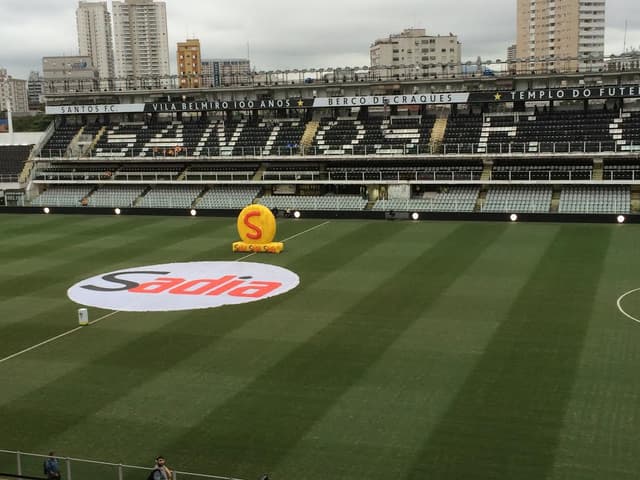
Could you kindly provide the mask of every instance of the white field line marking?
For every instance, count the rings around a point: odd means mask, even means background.
[[[284,239],[282,242],[285,242],[293,239],[302,235],[310,232],[314,230],[330,223],[330,221],[326,221],[322,223],[298,233]],[[241,261],[252,256],[257,254],[259,252],[254,252],[249,254],[248,254],[238,259],[235,260],[237,261]]]
[[[621,303],[624,298],[629,295],[638,291],[640,291],[640,288],[637,288],[626,292],[620,296],[617,300],[617,307],[621,313],[630,319],[637,323],[640,323],[640,320],[634,317],[629,314],[622,308]]]
[[[0,359],[0,364],[18,356],[33,350],[41,346],[43,346],[56,340],[71,334],[83,328],[83,326],[79,326],[56,336],[50,338],[44,341],[32,346],[22,350],[4,358]],[[113,311],[89,323],[89,325],[92,325],[119,312],[120,311]]]
[[[84,326],[79,326],[50,338],[13,354],[0,359],[0,364],[47,344],[81,330]],[[325,225],[331,222],[327,221],[288,237],[282,241],[287,241],[312,231]],[[94,320],[88,323],[89,325],[93,325],[120,312],[121,311],[116,310]],[[254,252],[238,259],[235,261],[240,261],[256,254],[258,252]]]

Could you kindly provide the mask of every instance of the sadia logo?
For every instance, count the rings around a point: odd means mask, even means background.
[[[280,267],[265,264],[248,262],[190,262],[188,263],[174,263],[124,269],[96,276],[73,285],[67,292],[70,299],[79,304],[106,309],[125,311],[170,311],[199,309],[251,302],[282,294],[296,287],[299,283],[299,278],[295,273]]]

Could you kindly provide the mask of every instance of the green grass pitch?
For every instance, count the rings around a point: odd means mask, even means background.
[[[284,254],[255,256],[248,260],[282,265],[300,275],[301,285],[284,295],[246,305],[173,313],[122,313],[0,364],[0,449],[45,453],[53,448],[59,455],[144,465],[161,453],[175,469],[252,479],[268,471],[274,480],[377,479],[636,479],[640,468],[640,325],[618,312],[616,298],[640,285],[640,227],[631,225],[353,221],[333,221],[287,242]],[[235,260],[229,246],[237,237],[234,219],[31,215],[0,215],[0,359],[77,326],[77,307],[66,296],[67,287],[86,277],[127,267],[196,260]],[[323,222],[305,219],[279,223],[278,239],[287,238]],[[623,308],[640,319],[640,292],[625,298]],[[13,460],[0,455],[0,472]],[[109,312],[89,309],[92,320]]]

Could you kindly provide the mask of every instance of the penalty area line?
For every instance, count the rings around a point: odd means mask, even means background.
[[[84,326],[79,326],[74,328],[38,343],[6,357],[0,359],[0,364],[4,363],[12,359],[41,347],[59,339],[72,334],[84,328]],[[303,231],[286,238],[282,241],[284,242],[288,241],[310,232],[328,224],[331,221],[327,221],[309,228]],[[88,325],[93,325],[120,312],[118,309],[102,316],[88,323]],[[241,261],[256,254],[258,252],[253,252],[238,259],[235,261]]]

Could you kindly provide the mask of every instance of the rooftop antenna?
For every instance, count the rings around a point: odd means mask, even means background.
[[[627,20],[625,19],[624,35],[623,46],[623,53],[627,52],[626,51],[627,32]]]
[[[248,40],[247,42],[247,58],[249,61],[250,63],[250,44]]]

